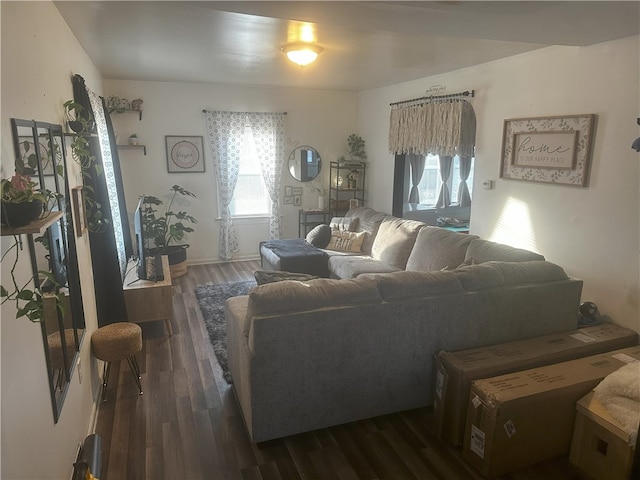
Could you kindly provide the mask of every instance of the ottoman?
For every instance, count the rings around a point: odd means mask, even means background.
[[[320,277],[329,277],[328,262],[328,256],[326,252],[308,243],[303,239],[288,239],[284,240],[274,240],[264,241],[260,243],[261,268],[264,270],[272,270],[283,271],[313,275]]]

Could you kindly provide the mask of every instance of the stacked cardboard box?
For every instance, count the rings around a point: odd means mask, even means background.
[[[587,356],[636,345],[639,337],[635,331],[610,323],[601,325],[492,346],[457,352],[442,352],[438,355],[434,407],[434,413],[438,432],[441,437],[457,446],[463,443],[469,396],[472,381]]]
[[[472,383],[471,394],[468,409],[463,452],[465,458],[486,476],[495,477],[569,453],[575,418],[576,402],[590,391],[606,376],[627,363],[640,359],[640,345],[620,350],[476,381]]]
[[[575,465],[595,480],[628,480],[633,463],[634,449],[630,444],[630,435],[618,421],[614,419],[600,402],[594,397],[594,393],[590,392],[577,403],[577,412],[569,459]]]

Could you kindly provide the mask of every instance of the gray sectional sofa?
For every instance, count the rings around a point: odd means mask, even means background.
[[[330,253],[329,269],[333,277],[303,282],[285,281],[257,286],[248,295],[229,299],[226,305],[228,358],[234,388],[250,438],[257,442],[380,415],[431,405],[435,387],[434,357],[440,350],[455,351],[575,329],[583,281],[568,277],[562,268],[545,260],[541,255],[407,220],[398,219],[360,206],[346,215],[359,217],[356,230],[367,232],[361,255]]]

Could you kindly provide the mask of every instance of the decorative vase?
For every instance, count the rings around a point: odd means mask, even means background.
[[[1,215],[2,223],[11,228],[21,227],[27,225],[37,219],[42,215],[44,204],[41,200],[34,200],[30,202],[13,203],[9,202],[2,202],[1,207]]]

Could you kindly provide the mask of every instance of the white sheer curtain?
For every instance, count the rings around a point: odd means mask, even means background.
[[[233,112],[206,112],[207,134],[207,139],[213,162],[213,171],[217,186],[219,206],[221,220],[219,238],[219,258],[223,260],[230,260],[239,249],[238,242],[229,208],[237,182],[240,158],[242,153],[242,141],[246,117]]]
[[[282,228],[280,220],[280,212],[279,197],[284,159],[284,113],[248,113],[247,118],[250,125],[264,181],[271,200],[271,212],[269,224],[269,233],[270,239],[280,239],[282,235]]]
[[[284,157],[284,113],[277,113],[206,111],[207,138],[213,161],[213,171],[217,185],[221,219],[219,243],[219,259],[230,260],[239,249],[238,242],[229,208],[238,178],[240,161],[242,156],[245,133],[245,126],[249,125],[252,137],[260,164],[263,178],[271,200],[271,212],[269,224],[270,239],[281,238],[282,228],[280,221],[279,195]]]

